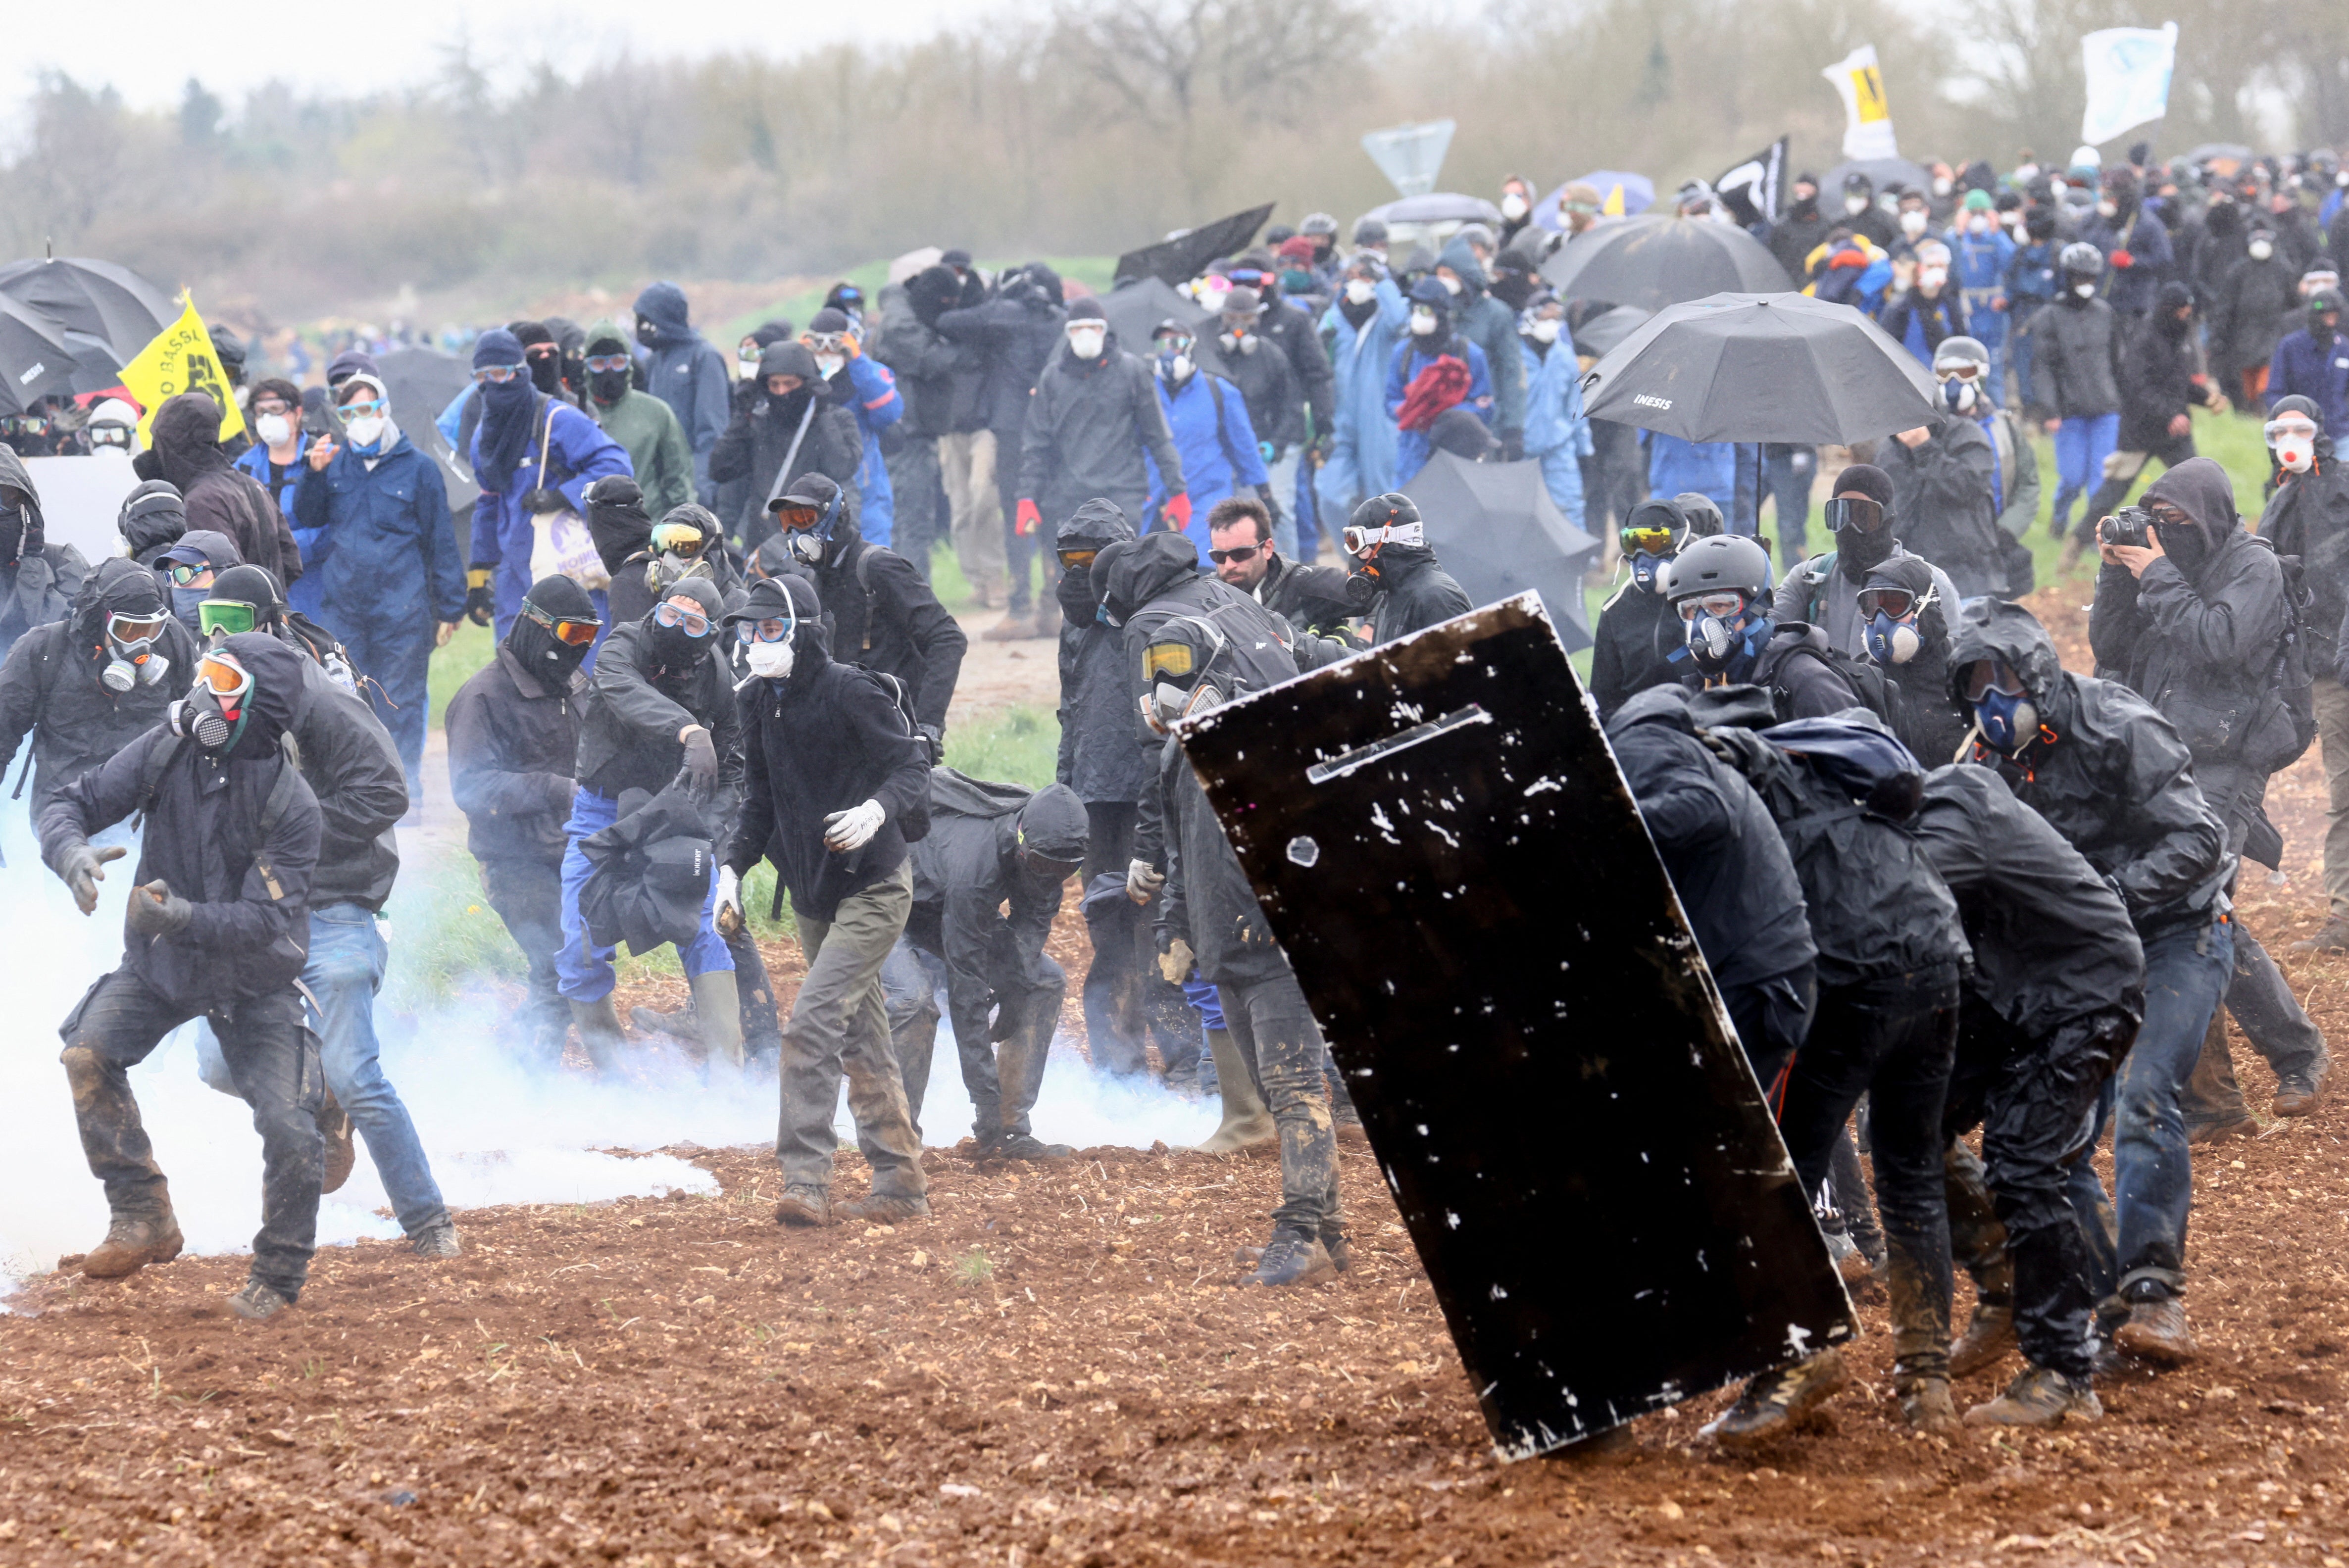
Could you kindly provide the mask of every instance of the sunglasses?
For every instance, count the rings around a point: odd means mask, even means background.
[[[665,521],[653,527],[650,536],[651,546],[660,552],[698,551],[703,541],[703,531],[690,523]]]
[[[1680,601],[1676,607],[1682,621],[1693,621],[1700,614],[1711,615],[1717,619],[1727,620],[1742,613],[1746,607],[1745,596],[1738,591],[1702,594]]]
[[[532,622],[547,629],[562,643],[574,647],[592,645],[603,623],[555,617],[525,599],[521,607],[522,614]]]
[[[1849,529],[1863,533],[1874,533],[1885,525],[1885,510],[1883,505],[1871,498],[1857,495],[1839,495],[1827,501],[1822,509],[1826,525],[1832,532]]]
[[[1676,531],[1668,528],[1626,527],[1619,531],[1619,539],[1624,553],[1665,556],[1675,552],[1677,539]]]
[[[771,644],[783,642],[790,635],[794,623],[789,620],[770,618],[754,622],[746,620],[738,624],[738,638],[744,643],[758,642]]]
[[[168,575],[175,586],[183,587],[198,586],[197,578],[209,575],[212,569],[208,562],[174,562],[168,564]]]
[[[1903,588],[1863,588],[1857,596],[1857,605],[1863,620],[1871,620],[1880,613],[1895,620],[1905,619],[1917,606],[1917,595]]]
[[[338,421],[347,424],[361,418],[373,417],[382,413],[385,406],[380,398],[340,405],[335,411]]]
[[[631,356],[625,353],[613,355],[589,356],[585,362],[587,369],[593,372],[618,371],[630,368],[633,363]]]
[[[1252,559],[1267,546],[1260,542],[1257,544],[1223,550],[1212,550],[1208,552],[1210,561],[1218,565],[1230,562],[1245,562]]]
[[[1091,549],[1065,550],[1059,552],[1059,560],[1065,569],[1077,570],[1088,568],[1097,557],[1098,552]]]
[[[259,621],[256,607],[244,602],[205,600],[198,605],[200,629],[206,635],[221,634],[234,635],[254,631]]]
[[[251,689],[254,677],[227,655],[212,652],[204,655],[199,662],[197,673],[199,682],[221,699],[240,698]],[[224,699],[222,705],[225,708],[234,705]]]
[[[2024,688],[2018,675],[2002,661],[1979,659],[1970,668],[1965,697],[1969,704],[1979,704],[1992,690],[2009,696],[2023,695]]]
[[[526,377],[528,373],[527,366],[491,366],[477,368],[473,374],[475,382],[494,385],[505,385],[519,377]]]
[[[670,602],[664,602],[655,609],[654,618],[657,625],[667,628],[682,628],[689,637],[698,638],[707,636],[710,629],[710,621],[707,613],[698,608],[688,610]]]

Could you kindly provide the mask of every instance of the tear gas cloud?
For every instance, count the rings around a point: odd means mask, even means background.
[[[622,1158],[597,1150],[772,1143],[779,1107],[772,1077],[712,1086],[670,1051],[641,1051],[618,1082],[523,1064],[498,1044],[507,1005],[485,985],[413,1020],[378,1007],[385,1069],[409,1109],[441,1191],[462,1228],[464,1209],[518,1203],[590,1203],[672,1190],[714,1191],[709,1173],[668,1154]],[[103,1191],[87,1170],[59,1055],[58,1026],[88,986],[120,962],[123,908],[137,855],[110,865],[97,913],[82,917],[66,887],[40,862],[22,799],[0,807],[0,937],[11,981],[0,1026],[0,1100],[9,1121],[0,1140],[0,1291],[98,1243],[109,1222]],[[206,1087],[198,1077],[193,1026],[184,1026],[131,1073],[131,1084],[191,1253],[243,1253],[260,1222],[260,1149],[245,1104]],[[1033,1119],[1040,1136],[1078,1146],[1196,1143],[1215,1129],[1215,1102],[1187,1100],[1149,1081],[1099,1078],[1065,1041],[1056,1046]],[[346,1186],[322,1202],[317,1234],[321,1247],[400,1234],[362,1138],[357,1166]],[[948,1148],[970,1132],[971,1107],[961,1087],[951,1030],[942,1019],[923,1119],[926,1144]],[[393,921],[390,973],[398,975],[409,934]],[[845,1107],[835,1115],[843,1148],[854,1143]],[[426,873],[412,837],[407,875]]]

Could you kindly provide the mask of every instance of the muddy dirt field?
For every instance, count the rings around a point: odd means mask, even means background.
[[[2349,1122],[2334,1099],[2315,1116],[2198,1152],[2190,1306],[2206,1357],[2191,1369],[2106,1383],[2106,1420],[2051,1434],[1910,1438],[1892,1410],[1880,1305],[1826,1429],[1754,1457],[1723,1456],[1696,1436],[1725,1394],[1637,1424],[1633,1449],[1609,1461],[1495,1463],[1456,1357],[1368,1153],[1342,1156],[1358,1262],[1340,1282],[1273,1295],[1235,1290],[1234,1246],[1261,1240],[1278,1172],[1267,1160],[1100,1149],[1054,1169],[1009,1170],[932,1153],[933,1220],[900,1227],[782,1233],[769,1219],[777,1177],[762,1150],[679,1150],[719,1179],[719,1196],[466,1212],[467,1258],[434,1265],[378,1242],[323,1252],[300,1309],[257,1328],[225,1313],[243,1259],[186,1259],[112,1285],[51,1274],[0,1316],[0,1563],[549,1563],[1233,1564],[1972,1563],[2348,1563]],[[2287,887],[2247,876],[2244,910],[2331,1035],[2349,1037],[2349,962],[2284,952],[2318,924],[2322,772],[2310,757],[2270,797],[2290,844]],[[2238,1072],[2262,1114],[2273,1079],[2239,1041]],[[1987,1398],[2015,1362],[1960,1387],[1961,1405]],[[852,1153],[835,1192],[864,1186]]]

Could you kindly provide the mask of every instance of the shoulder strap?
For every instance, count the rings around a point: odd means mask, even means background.
[[[876,547],[867,542],[858,556],[854,570],[857,584],[864,602],[864,621],[862,635],[862,652],[869,654],[873,645],[874,596],[869,579],[870,561]]]
[[[300,772],[295,757],[292,736],[285,736],[281,768],[257,822],[254,866],[261,874],[274,902],[283,901],[285,892],[266,855],[266,841],[290,806]]]
[[[817,409],[818,398],[810,397],[766,499],[770,506],[781,493],[789,480],[792,467]]]
[[[161,779],[186,744],[185,737],[171,735],[167,733],[150,745],[143,766],[135,810],[142,815],[150,810]]]

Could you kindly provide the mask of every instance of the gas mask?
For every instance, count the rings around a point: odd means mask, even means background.
[[[1967,699],[1975,711],[1977,725],[1986,743],[2003,755],[2013,756],[2040,734],[2041,721],[2034,703],[2013,671],[1995,660],[1978,660],[1968,676]]]
[[[119,696],[140,686],[152,686],[160,680],[171,666],[169,659],[153,651],[156,640],[161,635],[169,617],[160,613],[148,615],[109,614],[105,630],[109,661],[98,676],[104,688]]]
[[[1349,302],[1358,305],[1370,303],[1375,296],[1376,285],[1374,282],[1361,278],[1349,279],[1345,285],[1345,296]]]
[[[1721,674],[1750,637],[1750,608],[1744,593],[1733,591],[1704,594],[1676,605],[1686,626],[1686,643],[1697,665],[1709,674]]]
[[[1641,552],[1630,556],[1632,579],[1636,585],[1644,592],[1658,593],[1662,592],[1662,583],[1666,570],[1676,557],[1672,555],[1657,555]]]
[[[1257,351],[1260,340],[1252,330],[1227,330],[1220,335],[1218,340],[1227,352],[1251,356]]]
[[[293,428],[291,421],[284,414],[267,414],[259,417],[256,422],[256,435],[263,444],[273,449],[285,444],[291,435]]]
[[[821,564],[824,557],[826,542],[821,533],[813,530],[793,531],[788,535],[787,547],[793,559],[804,564],[813,566]]]
[[[1071,354],[1081,360],[1093,360],[1101,357],[1105,346],[1106,325],[1071,325],[1067,334]]]
[[[231,655],[216,652],[206,654],[198,665],[198,677],[189,697],[172,707],[166,720],[173,733],[192,740],[200,748],[217,758],[233,748],[248,722],[253,679]]]
[[[1880,665],[1904,665],[1914,658],[1922,646],[1921,637],[1913,624],[1879,611],[1868,622],[1863,631],[1863,640],[1868,655]]]
[[[1226,701],[1226,694],[1208,679],[1208,672],[1225,645],[1224,634],[1210,623],[1192,617],[1182,617],[1161,631],[1163,635],[1176,625],[1195,627],[1206,635],[1206,655],[1188,639],[1153,642],[1144,651],[1144,681],[1149,694],[1143,699],[1143,717],[1154,732],[1164,734],[1175,723],[1193,713],[1207,711]]]
[[[1434,313],[1426,309],[1414,307],[1410,314],[1410,332],[1416,336],[1429,336],[1436,331],[1438,321]]]
[[[1161,350],[1157,361],[1157,371],[1163,380],[1172,387],[1180,387],[1188,381],[1195,367],[1188,351],[1191,346],[1187,340],[1168,338],[1161,341]]]
[[[1951,377],[1940,383],[1941,402],[1951,412],[1962,414],[1970,413],[1977,407],[1978,396],[1973,380]]]

